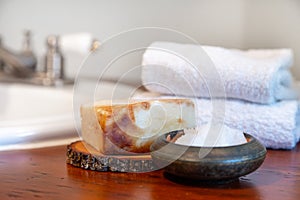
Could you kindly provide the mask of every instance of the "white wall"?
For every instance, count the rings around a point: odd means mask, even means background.
[[[34,49],[38,55],[42,55],[45,48],[45,39],[48,34],[65,34],[77,32],[92,32],[98,39],[103,40],[116,33],[136,27],[145,26],[154,26],[171,28],[191,36],[203,44],[218,45],[237,48],[243,48],[292,47],[296,53],[296,66],[300,61],[300,46],[298,36],[300,33],[300,1],[294,0],[217,0],[107,0],[88,0],[84,1],[74,0],[45,0],[41,1],[37,0],[0,0],[0,33],[5,44],[13,49],[17,49],[21,48],[22,32],[25,28],[33,31],[34,35]],[[294,68],[293,71],[298,79],[300,79],[300,68]]]
[[[74,0],[46,0],[42,1],[38,0],[0,0],[0,32],[4,36],[7,43],[17,47],[20,40],[20,32],[24,29],[31,29],[35,34],[36,47],[41,48],[45,36],[51,33],[63,34],[72,32],[87,31],[92,32],[101,39],[103,39],[111,35],[134,27],[143,26],[158,26],[172,28],[190,35],[202,42],[223,45],[241,47],[243,27],[243,5],[241,0],[229,0],[225,1],[221,0],[154,0],[150,1],[146,0],[88,0],[84,1]]]
[[[299,81],[300,79],[300,1],[298,0],[245,0],[244,39],[245,48],[277,48],[284,47],[293,48],[295,55],[295,63],[292,71]]]

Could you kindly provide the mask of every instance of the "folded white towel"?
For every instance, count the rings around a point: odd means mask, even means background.
[[[299,130],[300,124],[298,124],[297,119],[299,115],[299,103],[295,100],[287,101],[283,101],[270,105],[264,105],[258,104],[237,100],[229,100],[225,102],[225,114],[224,122],[227,126],[241,130],[252,135],[260,140],[266,147],[276,149],[292,149],[300,139],[299,134]],[[200,124],[211,119],[213,106],[211,101],[203,99],[196,99],[198,115],[198,123]],[[215,116],[224,116],[222,113],[218,113],[217,109]]]
[[[224,86],[226,97],[240,99],[264,104],[276,102],[277,100],[290,99],[295,99],[298,95],[291,89],[292,81],[292,76],[288,70],[291,66],[293,61],[293,52],[289,49],[259,50],[252,50],[244,51],[233,49],[228,49],[217,47],[186,44],[180,44],[164,42],[156,42],[148,47],[143,56],[142,80],[144,85],[148,90],[165,94],[173,94],[194,97],[224,97],[224,92],[216,93],[212,94],[209,90],[217,84]],[[213,64],[211,66],[207,60],[206,52]],[[206,69],[214,67],[216,69]],[[207,70],[211,70],[208,74]]]
[[[221,100],[223,99],[213,100],[193,98],[196,106],[197,118],[197,125],[202,126],[203,124],[210,123],[212,119],[212,115],[214,114],[214,121],[224,121],[224,124],[231,128],[237,129],[243,131],[252,135],[261,141],[266,147],[276,149],[292,149],[300,139],[300,112],[299,103],[295,100],[283,101],[269,105],[258,104],[237,100]],[[135,98],[150,98],[154,97],[165,98],[172,98],[169,96],[161,96],[156,93],[146,93],[142,94],[138,94]],[[223,105],[225,109],[220,109]],[[217,104],[217,108],[213,107]]]

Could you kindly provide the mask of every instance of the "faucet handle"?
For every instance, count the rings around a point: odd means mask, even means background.
[[[24,34],[23,47],[22,52],[25,53],[32,53],[31,40],[31,35],[32,35],[30,30],[26,30],[25,32],[24,30]]]
[[[63,79],[64,77],[64,72],[63,65],[64,59],[59,47],[59,37],[57,36],[52,35],[47,37],[47,43],[48,49],[46,54],[46,58],[45,65],[46,63],[45,70],[48,78],[53,79]]]
[[[60,51],[59,44],[59,36],[51,35],[47,37],[47,42],[48,50],[51,50]]]
[[[35,69],[36,71],[37,59],[34,53],[33,53],[31,41],[32,34],[30,30],[25,30],[24,33],[24,37],[22,50],[20,54],[21,56],[30,57],[35,63],[31,68],[31,69],[34,73]]]

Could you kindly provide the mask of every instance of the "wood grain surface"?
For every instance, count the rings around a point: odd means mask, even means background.
[[[300,200],[300,144],[294,150],[290,151],[268,150],[267,157],[263,165],[258,170],[251,174],[241,178],[240,181],[225,185],[200,185],[196,183],[186,182],[181,182],[170,177],[166,177],[162,170],[148,173],[131,173],[99,172],[81,169],[68,164],[66,164],[66,146],[55,147],[31,150],[14,151],[0,152],[0,200],[11,199],[86,199],[166,199],[203,199],[207,200],[212,199],[271,199]]]

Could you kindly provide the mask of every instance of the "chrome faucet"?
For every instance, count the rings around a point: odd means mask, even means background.
[[[37,60],[31,48],[31,35],[30,31],[26,31],[24,35],[23,47],[22,52],[16,53],[3,46],[0,38],[0,81],[7,82],[18,82],[27,83],[50,86],[53,85],[62,85],[68,83],[73,83],[73,80],[66,80],[63,75],[63,57],[59,50],[58,37],[53,36],[49,36],[47,39],[48,51],[46,56],[45,69],[43,72],[38,72],[36,69],[37,64]]]
[[[0,43],[0,52],[1,68],[5,73],[16,77],[20,77],[25,78],[23,77],[28,77],[35,71],[37,63],[37,59],[36,58],[32,52],[29,45],[30,41],[30,33],[31,32],[27,31],[25,33],[26,47],[23,51],[19,53],[15,53],[10,50],[9,49],[4,47],[2,43]]]
[[[31,35],[30,31],[26,31],[24,35],[23,48],[19,53],[14,52],[5,47],[1,42],[1,36],[0,39],[0,82],[14,82],[36,84],[40,85],[53,86],[58,86],[66,84],[73,83],[73,80],[67,79],[64,75],[64,58],[60,50],[59,37],[52,35],[48,37],[46,41],[47,47],[47,51],[45,57],[45,65],[41,71],[37,71],[37,60],[35,55],[32,50],[31,45]],[[99,40],[94,39],[91,44],[89,51],[91,53],[95,52],[100,46]]]

